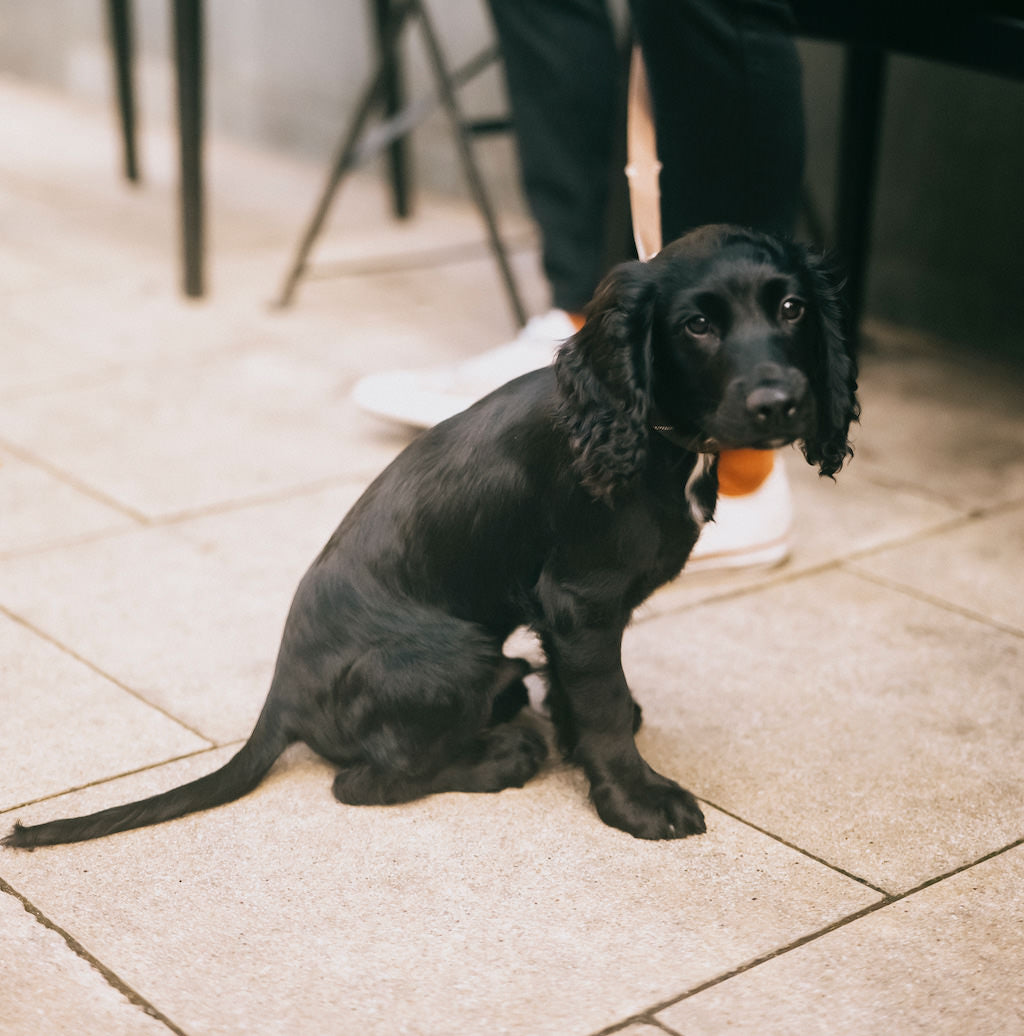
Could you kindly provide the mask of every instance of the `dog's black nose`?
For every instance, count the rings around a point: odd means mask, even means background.
[[[757,427],[767,433],[786,429],[797,417],[800,403],[794,391],[782,385],[769,385],[756,388],[747,396],[746,403],[748,412],[753,419]]]

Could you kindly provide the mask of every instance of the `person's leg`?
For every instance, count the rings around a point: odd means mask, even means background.
[[[543,267],[550,283],[553,306],[571,313],[581,312],[604,272],[605,218],[608,202],[620,61],[613,27],[605,0],[489,0],[502,54],[511,116],[516,134],[524,195],[540,232]]]
[[[785,0],[630,0],[635,35],[643,51],[652,100],[661,174],[662,237],[666,242],[703,223],[735,222],[777,234],[792,233],[798,209],[805,151],[800,61],[793,42],[791,14]],[[723,451],[719,463],[720,491],[717,522],[705,530],[690,566],[778,562],[787,554],[791,506],[783,469],[775,465],[772,451]]]
[[[800,64],[793,40],[788,5],[780,0],[630,0],[635,34],[643,50],[653,104],[659,158],[663,165],[661,177],[663,240],[668,242],[693,227],[714,222],[737,223],[776,234],[792,233],[798,209],[804,162],[804,127]]]

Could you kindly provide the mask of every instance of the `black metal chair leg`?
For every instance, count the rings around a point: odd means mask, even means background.
[[[284,280],[276,305],[282,308],[290,304],[299,280],[306,268],[309,254],[325,222],[336,194],[344,177],[355,166],[361,138],[368,120],[385,97],[387,86],[387,69],[384,62],[379,62],[376,74],[361,99],[333,163],[313,214],[302,236],[294,258]],[[382,49],[392,50],[410,9],[404,5],[396,10],[392,10],[390,21],[385,30],[381,45]]]
[[[474,127],[464,119],[456,98],[456,88],[494,60],[497,53],[491,48],[453,72],[447,66],[435,32],[421,0],[378,0],[377,13],[387,14],[379,36],[379,54],[374,74],[361,99],[331,168],[316,208],[302,236],[294,259],[286,275],[276,304],[282,308],[290,303],[343,178],[356,166],[385,149],[389,150],[417,125],[433,106],[432,102],[404,106],[371,131],[364,134],[369,117],[387,106],[390,89],[394,82],[397,43],[408,17],[413,14],[419,17],[441,104],[449,118],[458,153],[473,199],[485,222],[490,247],[497,263],[516,319],[521,326],[525,323],[526,315],[498,229],[495,213],[473,154],[470,140]],[[483,128],[495,128],[497,124],[491,120]],[[402,202],[396,194],[396,207]]]
[[[388,43],[387,35],[393,7],[392,0],[373,0],[379,60],[385,65],[384,104],[387,119],[401,111],[405,103],[404,79],[397,49]],[[411,215],[411,159],[408,141],[403,137],[395,140],[388,149],[388,166],[392,189],[393,212],[397,218],[406,219]]]
[[[527,317],[498,229],[495,213],[474,156],[467,124],[460,109],[452,83],[452,79],[431,21],[424,6],[420,5],[418,11],[430,60],[434,70],[443,106],[450,121],[457,149],[472,196],[484,220],[491,249],[496,261],[516,320],[520,327],[525,325]]]
[[[856,340],[865,297],[867,268],[870,249],[871,222],[876,181],[887,59],[885,53],[875,47],[852,45],[846,48],[843,88],[836,212],[836,242],[847,268],[847,296],[849,307],[851,336]]]
[[[130,0],[108,0],[108,25],[115,58],[115,88],[122,134],[124,175],[130,182],[139,182],[139,173],[137,155],[136,114],[133,75],[134,46],[131,15]]]
[[[204,229],[202,163],[203,117],[203,52],[201,0],[173,0],[174,41],[177,87],[183,268],[183,286],[186,296],[199,297],[204,294]]]

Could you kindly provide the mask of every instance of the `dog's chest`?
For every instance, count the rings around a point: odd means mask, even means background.
[[[640,541],[635,544],[635,557],[646,559],[639,565],[644,572],[644,590],[640,596],[641,601],[655,588],[678,574],[694,546],[703,527],[714,515],[718,486],[716,454],[700,454],[695,457],[692,470],[680,480],[681,472],[677,469],[670,474],[665,472],[666,480],[662,482],[655,497],[649,499],[654,526],[643,530]],[[643,529],[643,523],[637,523],[637,529]]]
[[[696,462],[685,483],[684,493],[690,515],[697,526],[701,527],[713,518],[717,497],[718,485],[717,470],[718,454],[703,453],[698,455]]]

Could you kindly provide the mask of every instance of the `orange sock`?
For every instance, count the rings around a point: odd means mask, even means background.
[[[772,472],[774,464],[774,450],[738,449],[736,450],[723,450],[720,455],[718,469],[720,494],[727,496],[741,496],[749,494],[759,488]]]

